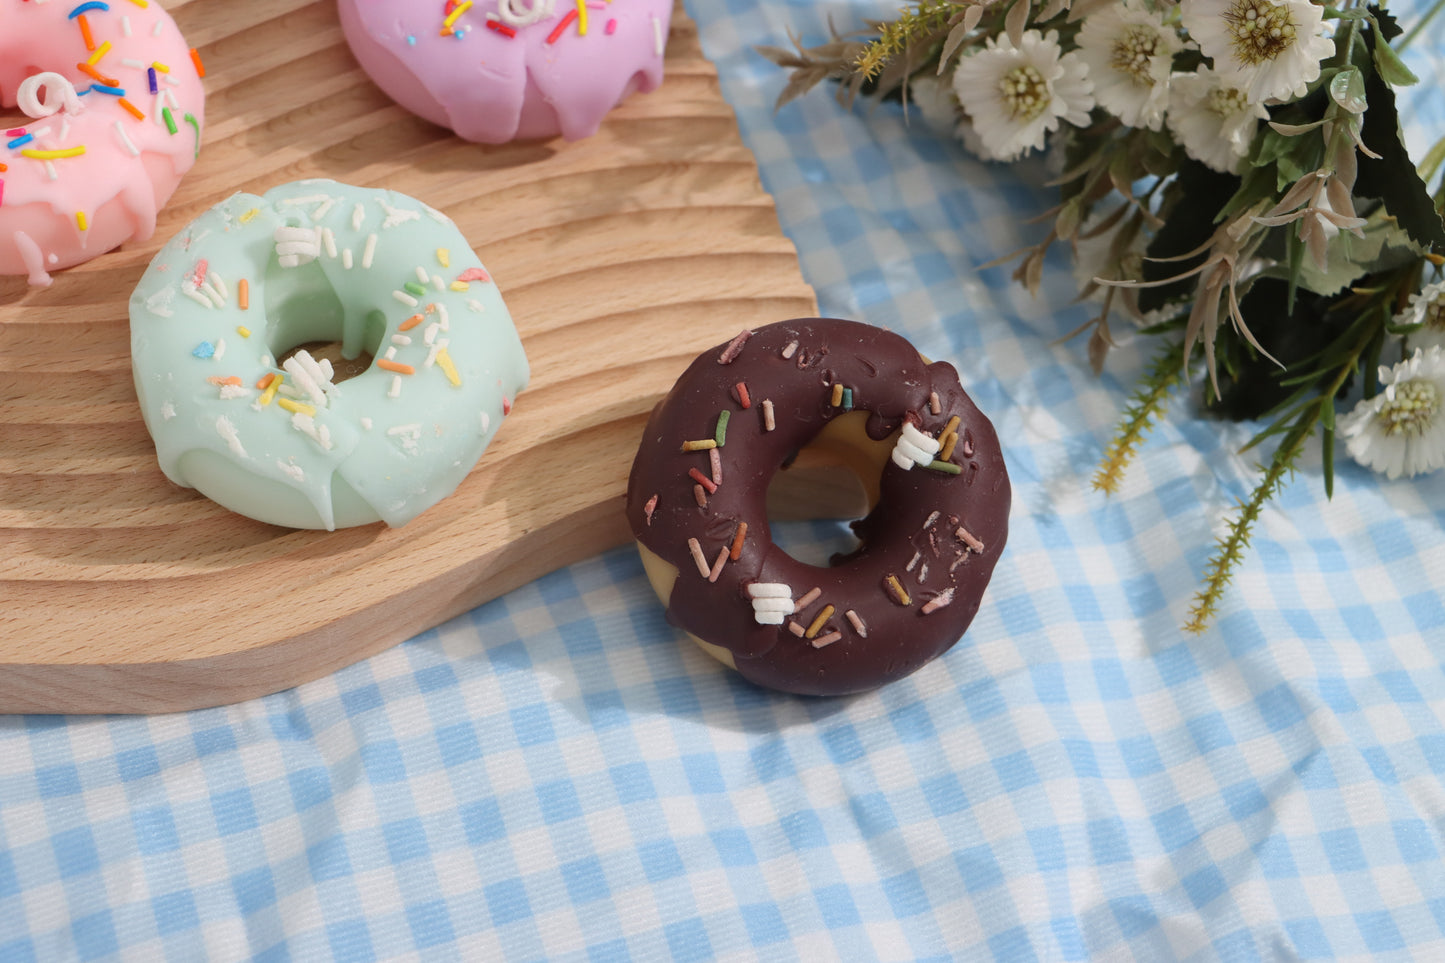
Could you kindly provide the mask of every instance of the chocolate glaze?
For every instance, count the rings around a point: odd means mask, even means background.
[[[994,428],[960,387],[956,370],[944,361],[927,365],[907,340],[882,328],[836,319],[796,319],[758,328],[741,344],[720,345],[695,359],[651,415],[630,475],[626,512],[635,538],[678,570],[667,613],[670,622],[703,640],[731,650],[740,673],[757,684],[801,694],[833,695],[867,691],[909,674],[953,646],[970,624],[1006,539],[1011,490]],[[825,568],[804,564],[771,543],[765,497],[774,472],[844,410],[831,404],[834,381],[851,389],[854,410],[867,410],[866,433],[881,444],[908,419],[936,438],[954,414],[962,418],[951,460],[959,474],[915,466],[906,472],[889,460],[882,471],[878,505],[853,525],[862,547]],[[819,649],[781,625],[758,625],[746,588],[754,582],[786,583],[795,601],[817,586],[822,594],[790,619],[808,628],[828,604],[836,607],[817,637],[839,630],[843,637]],[[709,451],[681,452],[683,441],[713,438],[722,410],[730,413],[721,455],[722,481],[700,508],[689,468],[711,477]],[[696,537],[709,564],[733,541],[739,520],[749,524],[739,559],[726,563],[715,583],[700,575],[687,541]],[[889,574],[897,577],[912,602],[904,607],[884,585]],[[922,606],[953,588],[952,602],[924,616]],[[764,430],[763,399],[773,403],[776,430]],[[984,546],[972,552],[956,533],[961,526]],[[868,635],[861,637],[845,614],[852,609],[861,619]],[[743,409],[735,386],[744,382],[752,407]],[[940,414],[930,411],[930,393],[938,392]],[[782,353],[795,340],[798,348],[785,360]]]

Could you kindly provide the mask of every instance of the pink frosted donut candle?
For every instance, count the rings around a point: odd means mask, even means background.
[[[0,133],[0,274],[26,274],[32,285],[49,285],[51,271],[79,264],[127,242],[151,237],[158,213],[197,158],[205,116],[201,62],[157,0],[142,5],[132,0],[0,0],[0,104],[6,109]]]
[[[660,84],[673,0],[375,0],[339,0],[340,21],[351,49],[371,79],[402,107],[469,140],[493,144],[558,136],[573,141],[594,134],[606,114],[632,92],[648,92]]]

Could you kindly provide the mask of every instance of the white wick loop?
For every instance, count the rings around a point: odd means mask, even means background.
[[[521,27],[530,25],[551,16],[555,7],[555,0],[503,0],[498,0],[498,14],[501,20],[513,27]]]
[[[62,75],[52,72],[44,72],[27,77],[18,87],[17,100],[20,110],[31,118],[38,119],[50,116],[63,108],[67,113],[77,114],[84,109],[73,85]],[[46,93],[45,101],[40,100],[39,93],[42,87]]]

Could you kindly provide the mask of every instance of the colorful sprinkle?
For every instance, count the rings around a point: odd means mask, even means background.
[[[515,29],[496,20],[486,20],[486,27],[509,38],[513,38],[517,35]]]
[[[738,357],[747,341],[752,335],[752,330],[744,330],[732,339],[717,359],[717,363],[723,365],[730,364]]]
[[[844,393],[844,386],[840,383],[835,383],[832,387],[830,403],[832,407],[840,407],[843,401]]]
[[[88,51],[94,51],[96,48],[88,20],[83,14],[76,14],[72,13],[72,18],[76,19],[81,32],[83,41]]]
[[[438,365],[453,386],[461,386],[461,380],[455,365],[446,348],[442,348],[437,354],[436,361]]]
[[[154,67],[147,68],[148,89],[151,94],[155,94],[159,92],[157,72]]]
[[[723,447],[725,444],[727,429],[730,418],[730,412],[724,408],[719,414],[715,430],[715,440],[717,447]]]
[[[606,26],[605,32],[608,36],[615,34],[618,24],[617,19],[609,19]]]
[[[845,411],[850,411],[854,408],[853,401],[853,392],[851,388],[843,388],[842,409]]]
[[[249,306],[249,284],[247,279],[243,278],[237,282],[237,294],[238,304],[241,310],[248,310]]]
[[[424,315],[420,314],[416,314],[409,317],[398,326],[398,330],[404,332],[413,329],[424,321]]]
[[[794,612],[799,613],[809,606],[821,596],[822,592],[821,587],[815,587],[797,600],[794,607]]]
[[[968,549],[977,554],[981,554],[985,549],[984,543],[962,526],[959,526],[955,533],[956,537],[966,545]]]
[[[728,559],[728,549],[725,545],[720,551],[708,575],[708,580],[715,583]]]
[[[929,399],[930,411],[932,414],[937,415],[941,413],[941,405],[939,397],[936,391],[930,393]]]
[[[702,440],[685,441],[681,447],[681,452],[688,452],[715,449],[718,443],[713,439],[704,439]]]
[[[884,579],[884,583],[894,601],[898,604],[905,607],[911,606],[911,598],[901,583],[895,575],[890,574]]]
[[[250,329],[244,326],[237,326],[236,329],[237,333],[243,338],[249,338],[252,333]]]
[[[805,633],[805,638],[813,639],[819,633],[826,622],[832,615],[836,608],[831,604],[824,607],[811,623]]]
[[[566,29],[578,16],[576,8],[568,11],[549,34],[546,39],[547,44],[554,44],[560,37]]]
[[[693,488],[694,498],[699,508],[707,508],[707,494],[700,484],[694,484]]]
[[[196,69],[198,76],[202,78],[206,77],[206,71],[201,58],[196,48],[191,48],[189,52],[190,58]]]
[[[715,448],[708,451],[710,460],[711,476],[715,485],[721,485],[723,480],[723,474],[721,460],[718,450]]]
[[[267,375],[274,378],[265,388],[259,400],[259,404],[263,407],[268,406],[275,397],[278,390],[283,380],[283,376],[279,375]]]
[[[446,268],[450,267],[450,253],[448,249],[440,248],[436,252],[437,260],[441,267]]]
[[[700,544],[697,538],[693,537],[688,539],[688,546],[699,572],[702,577],[707,578],[710,573],[710,568],[702,552]]]
[[[195,137],[195,143],[194,156],[199,157],[199,148],[201,136],[200,126],[196,117],[191,112],[185,112],[183,120],[194,129]]]
[[[746,521],[740,521],[730,548],[729,553],[730,558],[735,561],[739,559],[745,541],[748,525]]]
[[[804,626],[795,621],[789,620],[787,624],[788,630],[794,635],[800,638],[804,636],[806,630]]]
[[[408,281],[402,286],[405,290],[418,298],[426,294],[426,288],[414,281]]]
[[[824,636],[812,640],[811,644],[816,649],[820,649],[840,640],[842,637],[842,633],[836,630]]]
[[[377,366],[383,369],[399,374],[411,375],[415,374],[415,369],[413,366],[383,358],[376,361]]]
[[[294,414],[303,414],[309,417],[315,416],[316,410],[314,406],[283,397],[277,400],[277,404],[282,408]]]
[[[644,505],[644,515],[646,524],[650,526],[659,500],[659,495],[653,494]]]
[[[935,459],[926,466],[929,469],[952,475],[959,475],[961,472],[961,468],[953,463]]]
[[[762,403],[763,418],[765,431],[772,431],[776,428],[774,408],[772,401],[765,398]]]
[[[209,359],[215,355],[215,348],[213,344],[208,341],[203,341],[192,350],[192,355],[197,358],[202,359]]]
[[[862,620],[855,611],[850,609],[845,612],[845,616],[856,632],[862,638],[867,638],[867,633],[866,627]]]
[[[109,41],[104,41],[87,60],[87,63],[93,65],[97,63],[110,51],[112,46]]]
[[[491,280],[490,276],[485,270],[478,268],[469,268],[458,275],[456,280],[462,282],[478,281],[485,283]]]
[[[105,11],[109,11],[109,5],[99,0],[89,0],[72,9],[67,15],[68,19],[75,19],[87,12],[94,10]]]
[[[748,410],[751,406],[751,402],[748,390],[745,382],[738,382],[735,386],[735,390],[740,405],[743,410]]]
[[[175,135],[178,131],[178,127],[172,113],[170,107],[162,107],[162,115],[166,128],[171,135]]]
[[[714,494],[717,489],[717,485],[709,478],[701,473],[696,467],[689,469],[688,474],[696,483],[700,485],[710,494]]]
[[[950,604],[953,599],[954,593],[954,588],[950,587],[923,605],[920,611],[922,615],[927,615]]]
[[[125,110],[138,120],[144,120],[145,116],[143,112],[133,104],[125,98],[121,97],[118,102]],[[124,136],[123,130],[121,135]]]

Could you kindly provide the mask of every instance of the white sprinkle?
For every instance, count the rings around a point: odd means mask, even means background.
[[[937,520],[940,515],[939,511],[935,510],[928,517],[923,526],[925,530],[932,526],[935,521]]]
[[[429,280],[428,272],[422,267],[418,266],[415,270],[420,283],[427,284]]]
[[[219,398],[222,400],[232,400],[250,397],[251,390],[241,385],[223,384],[219,386]]]
[[[169,420],[175,417],[177,413],[173,403],[167,402],[161,406],[160,412],[164,420]]]
[[[316,204],[329,200],[328,196],[323,194],[317,194],[298,197],[285,198],[280,201],[278,206],[285,207]]]
[[[149,296],[145,302],[147,309],[158,317],[170,317],[174,315],[170,307],[176,289],[168,286]]]
[[[226,299],[221,291],[212,283],[211,276],[208,275],[207,279],[203,283],[200,288],[200,292],[212,300],[216,307],[224,307]]]
[[[480,413],[480,432],[483,436],[488,433],[490,426],[490,417],[488,413],[484,411]]]
[[[428,346],[432,345],[439,330],[440,326],[438,322],[433,322],[424,329],[423,338],[423,343]]]
[[[905,571],[912,572],[920,560],[921,556],[921,552],[916,551],[914,555],[905,568]]]
[[[664,52],[664,40],[660,20],[653,14],[652,22],[654,37],[654,45],[655,53],[658,57],[662,57]]]
[[[132,36],[132,28],[129,16],[124,14],[121,18],[123,36],[128,38]]]
[[[378,199],[378,203],[383,209],[387,215],[382,224],[382,229],[389,229],[411,220],[419,219],[421,215],[419,211],[395,208]]]
[[[937,415],[941,413],[941,405],[939,397],[936,391],[930,393],[929,401],[931,414]]]
[[[322,228],[322,241],[328,257],[333,258],[337,258],[338,252],[333,231],[329,228]]]
[[[475,313],[483,313],[484,308],[480,301],[473,299],[468,299],[466,302],[468,308]]]
[[[378,238],[377,234],[373,233],[368,236],[364,250],[362,260],[362,268],[370,270],[374,256]]]
[[[215,351],[213,356],[213,360],[218,361],[222,359],[226,350],[226,343],[224,338],[219,338],[215,346]]]
[[[328,407],[329,402],[325,391],[331,386],[326,370],[303,348],[284,362],[283,368],[291,377],[291,382],[298,387],[316,407]]]
[[[158,127],[165,127],[164,119],[162,111],[165,106],[164,95],[165,91],[159,89],[156,93],[152,117],[155,123]]]
[[[47,160],[43,162],[47,175],[48,180],[55,181],[58,179],[58,174],[52,161]]]
[[[984,543],[971,533],[961,526],[954,533],[959,540],[964,542],[968,549],[976,553],[982,553],[985,548]]]
[[[850,609],[845,612],[845,616],[861,638],[867,638],[867,633],[866,626],[856,612]]]
[[[449,225],[453,222],[448,216],[437,210],[429,206],[424,205],[424,209],[428,216],[434,220],[445,225]]]
[[[432,286],[438,291],[442,291],[446,289],[446,285],[443,279],[439,275],[433,274],[431,277]]]
[[[156,37],[160,37],[163,27],[163,21],[158,20],[155,24],[152,31],[152,36]]]
[[[387,347],[384,357],[387,360],[394,360],[397,350],[395,346]]]
[[[926,582],[928,571],[928,566],[926,562],[920,566],[919,571],[918,580],[920,584]]]
[[[131,58],[125,58],[120,61],[126,67],[133,69],[139,69],[144,70],[147,66],[145,63],[137,59]]]
[[[354,208],[352,219],[352,227],[354,231],[359,231],[365,219],[365,212],[363,204],[357,203]]]
[[[361,427],[365,430],[371,430],[373,426],[372,418],[363,416],[359,420]]]
[[[774,407],[771,400],[764,399],[762,403],[765,430],[770,431],[774,430],[776,426],[775,421]]]
[[[247,457],[246,451],[240,441],[235,426],[228,417],[223,415],[218,418],[215,426],[219,435],[227,444],[231,452],[239,458]]]
[[[213,270],[208,270],[207,275],[207,279],[213,286],[215,290],[219,295],[223,304],[229,295],[229,289],[227,284],[221,276]]]
[[[747,592],[750,598],[791,598],[791,588],[785,583],[766,583],[756,582],[747,585]]]
[[[353,256],[351,248],[347,248],[342,251],[342,261],[344,269],[349,270],[353,268]]]
[[[386,434],[390,436],[394,436],[402,434],[409,434],[419,435],[423,427],[418,423],[399,425],[387,429]]]
[[[176,78],[169,74],[165,74],[160,78],[167,84],[173,86],[179,86],[181,82]]]
[[[63,143],[67,138],[70,131],[70,122],[68,114],[63,117],[60,132],[58,136],[58,140]]]
[[[387,394],[389,398],[399,398],[401,391],[401,379],[400,375],[394,375],[389,389]]]
[[[800,344],[796,340],[789,343],[782,351],[781,356],[784,359],[791,359]]]
[[[440,303],[436,304],[439,322],[441,330],[446,331],[450,330],[448,310],[444,304]]]
[[[131,140],[125,131],[120,121],[118,120],[114,122],[115,128],[124,147],[131,157],[135,157],[139,156],[139,150]]]
[[[330,450],[334,447],[330,439],[330,433],[325,425],[317,425],[313,417],[302,412],[294,412],[291,418],[291,423],[293,427],[310,438],[324,450]]]
[[[201,292],[188,284],[183,283],[180,288],[182,294],[199,304],[209,309],[214,309],[212,302]]]
[[[276,464],[283,472],[297,482],[303,482],[305,479],[305,472],[300,466],[277,459]]]
[[[448,346],[450,340],[443,338],[439,338],[431,347],[427,356],[424,362],[424,366],[429,368],[433,366],[439,353]]]
[[[325,201],[316,209],[312,213],[312,217],[313,221],[320,221],[327,215],[337,201],[334,197],[327,197]]]
[[[409,336],[401,334],[393,334],[391,337],[391,341],[395,344],[405,346],[411,344],[412,340]]]
[[[792,600],[787,598],[759,597],[752,600],[755,612],[771,612],[785,615],[790,614],[794,611]]]
[[[392,293],[394,298],[401,303],[409,307],[414,307],[418,305],[418,300],[402,290],[394,290]]]

